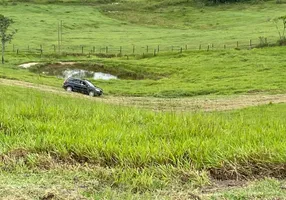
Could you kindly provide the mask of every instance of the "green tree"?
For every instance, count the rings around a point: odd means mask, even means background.
[[[3,15],[0,14],[0,35],[2,47],[2,64],[4,64],[5,60],[4,62],[5,47],[6,43],[11,41],[12,40],[14,35],[17,31],[18,30],[13,30],[9,32],[8,31],[9,26],[15,22],[12,19],[8,18]]]
[[[285,40],[286,23],[286,16],[280,16],[282,17],[275,18],[273,21],[276,27],[277,31],[279,35],[279,41],[283,43]],[[280,24],[281,21],[282,23],[282,30],[281,28],[279,24]]]

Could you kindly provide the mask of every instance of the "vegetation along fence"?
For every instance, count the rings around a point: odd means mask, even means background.
[[[240,41],[230,42],[222,44],[214,43],[187,44],[181,45],[151,45],[139,46],[133,45],[118,46],[108,45],[104,46],[88,45],[54,45],[56,44],[48,45],[25,45],[9,44],[6,48],[6,52],[18,54],[36,54],[40,56],[44,55],[53,54],[60,54],[83,55],[95,55],[103,57],[126,56],[126,57],[131,56],[139,55],[146,56],[151,55],[155,56],[160,53],[167,52],[182,53],[186,51],[202,51],[221,50],[238,49],[236,50],[244,49],[248,49],[259,48],[275,44],[274,39],[272,43],[267,39],[263,37],[258,40],[250,40],[246,42]]]

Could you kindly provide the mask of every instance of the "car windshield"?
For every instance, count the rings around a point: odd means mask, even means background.
[[[92,83],[86,80],[84,81],[89,85],[87,86],[95,87],[96,87],[96,86],[92,84]]]

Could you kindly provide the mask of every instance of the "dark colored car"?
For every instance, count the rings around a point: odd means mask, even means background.
[[[63,87],[66,91],[71,92],[77,92],[85,94],[92,96],[99,96],[103,94],[103,90],[102,89],[97,87],[90,82],[91,81],[85,80],[84,80],[76,78],[69,78],[67,79],[66,79],[63,85]]]

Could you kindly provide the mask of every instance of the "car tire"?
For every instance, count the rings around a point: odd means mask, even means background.
[[[92,91],[90,91],[89,94],[89,96],[94,97],[95,95],[96,94]]]
[[[69,85],[66,89],[67,92],[72,92],[72,87],[70,86]]]

